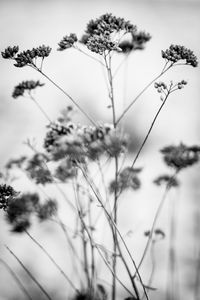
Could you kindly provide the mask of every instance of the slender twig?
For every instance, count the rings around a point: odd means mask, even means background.
[[[130,103],[124,110],[117,120],[116,123],[118,124],[122,119],[125,115],[136,102],[145,91],[157,80],[165,73],[171,68],[171,65],[169,66],[168,67],[163,69],[159,75],[158,75],[145,86],[142,90]]]
[[[8,271],[14,279],[17,284],[22,292],[27,298],[27,299],[32,300],[33,300],[33,299],[30,294],[29,294],[27,290],[20,279],[17,276],[10,266],[1,258],[0,257],[0,262],[6,267]]]
[[[41,70],[38,68],[37,67],[37,71],[47,79],[57,88],[66,96],[70,99],[70,100],[82,113],[95,127],[96,125],[95,121],[86,113],[86,112],[70,95],[62,88],[53,80],[45,73]]]
[[[33,275],[22,262],[14,253],[9,247],[5,245],[6,248],[10,253],[18,262],[22,267],[24,270],[28,275],[34,282],[46,297],[47,299],[52,300],[53,300],[44,288]]]
[[[45,111],[36,100],[30,92],[29,95],[29,96],[31,99],[39,109],[44,116],[48,121],[48,122],[52,123],[51,119],[50,118]]]
[[[60,271],[61,275],[65,278],[69,285],[78,293],[79,293],[79,290],[75,287],[73,283],[64,271],[57,263],[54,259],[48,252],[34,237],[26,230],[25,231],[25,232],[30,239],[42,250],[45,255],[49,258],[56,268]]]

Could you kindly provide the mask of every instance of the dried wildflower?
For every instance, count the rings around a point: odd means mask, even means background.
[[[194,67],[196,67],[198,66],[198,62],[197,58],[191,50],[183,46],[179,45],[174,45],[172,44],[167,50],[163,51],[162,52],[162,57],[168,61],[166,62],[172,62],[170,63],[174,64],[179,61],[185,61],[186,66],[187,65],[190,65]]]
[[[68,158],[61,161],[59,165],[56,169],[54,176],[63,182],[76,176],[77,172],[77,170],[72,160]]]
[[[109,52],[114,50],[119,51],[121,51],[122,50],[118,47],[118,43],[116,42],[111,41],[109,37],[102,36],[96,35],[89,37],[88,42],[87,40],[87,45],[88,49],[92,51],[93,52],[97,53],[101,55],[107,51]]]
[[[39,205],[37,209],[37,215],[40,221],[44,221],[53,216],[56,215],[57,211],[57,202],[53,199],[48,199],[43,205]]]
[[[41,87],[45,85],[39,81],[36,81],[30,80],[28,81],[23,81],[19,84],[16,86],[15,87],[13,92],[12,97],[16,99],[17,98],[20,96],[23,96],[26,91],[28,91],[30,93],[32,90],[38,88],[36,87]]]
[[[10,185],[2,184],[0,186],[0,209],[6,210],[8,207],[10,203],[19,193],[14,190]]]
[[[114,193],[115,191],[120,192],[130,188],[134,190],[138,190],[140,188],[141,184],[141,182],[138,176],[138,173],[142,172],[140,168],[135,169],[130,167],[126,167],[125,169],[120,172],[118,178],[117,183],[114,179],[110,184],[109,189],[110,193]]]
[[[119,43],[119,48],[121,49],[121,53],[125,53],[126,54],[131,52],[132,51],[139,50],[143,50],[145,46],[146,43],[151,39],[151,35],[148,33],[143,32],[145,31],[142,31],[138,32],[132,32],[131,35],[131,40],[125,40]]]
[[[122,18],[121,18],[114,16],[110,13],[106,13],[98,18],[89,22],[86,29],[86,34],[93,35],[109,35],[114,32],[124,31],[127,32],[133,32],[136,30],[136,26],[133,25],[129,22],[131,21],[126,21]]]
[[[177,187],[179,186],[179,182],[176,178],[166,174],[162,175],[161,175],[156,178],[153,182],[158,186],[165,185],[169,185],[171,187]]]
[[[36,59],[38,58],[42,58],[42,60],[46,57],[48,57],[51,51],[51,48],[48,46],[43,45],[36,48],[34,48],[31,50],[21,51],[23,52],[18,53],[19,49],[19,47],[18,46],[10,47],[6,48],[4,52],[2,52],[2,57],[6,59],[11,59],[15,60],[15,62],[14,66],[18,67],[31,66],[36,67]]]
[[[5,52],[1,52],[3,58],[6,59],[14,59],[16,55],[19,50],[19,47],[17,46],[9,47],[11,46],[7,47],[4,51]]]
[[[78,40],[77,35],[73,33],[72,33],[68,36],[69,35],[64,36],[62,40],[58,43],[59,47],[57,50],[62,51],[67,49],[73,47],[74,43],[76,43]]]
[[[189,147],[181,143],[180,145],[176,146],[170,146],[164,147],[161,151],[162,155],[163,153],[163,158],[165,162],[168,166],[172,167],[178,171],[182,169],[193,165],[199,161],[199,151],[196,150],[198,149],[193,147],[195,146]]]
[[[114,50],[120,52],[121,48],[118,45],[118,40],[114,40],[113,33],[117,33],[122,32],[123,34],[131,32],[131,33],[136,31],[136,26],[132,25],[129,21],[126,21],[122,18],[116,17],[111,14],[104,14],[95,20],[91,20],[88,24],[85,33],[80,41],[88,47],[88,49],[92,51],[101,55],[106,52],[109,52]]]
[[[14,199],[10,202],[6,211],[6,218],[8,222],[12,225],[12,231],[20,233],[29,228],[31,224],[31,219],[30,221],[31,216],[37,209],[39,202],[39,198],[38,194],[34,193],[28,193],[20,196]]]
[[[46,165],[47,158],[44,154],[38,153],[37,153],[29,160],[27,165],[26,170],[31,178],[35,180],[38,185],[39,183],[44,185],[53,181],[51,174]]]

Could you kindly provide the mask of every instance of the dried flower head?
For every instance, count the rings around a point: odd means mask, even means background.
[[[171,187],[178,187],[179,185],[179,181],[177,180],[178,179],[170,175],[164,174],[165,175],[161,175],[156,178],[153,182],[158,186],[165,185],[167,185]]]
[[[11,46],[7,47],[4,51],[5,52],[1,52],[3,58],[6,59],[14,59],[19,50],[19,47],[17,46],[9,47]]]
[[[2,184],[0,186],[0,209],[6,210],[8,207],[10,203],[19,193],[14,190],[10,185]]]
[[[62,159],[58,167],[56,168],[54,176],[60,180],[60,181],[65,182],[66,182],[66,180],[70,179],[76,176],[77,173],[77,169],[72,160],[73,159],[68,158]]]
[[[33,90],[37,88],[37,87],[41,87],[45,85],[39,81],[36,81],[30,80],[28,81],[23,81],[19,84],[16,86],[15,87],[13,92],[12,97],[16,99],[17,98],[20,96],[23,96],[26,91],[29,93]]]
[[[19,49],[19,47],[18,46],[10,47],[6,48],[2,53],[2,57],[6,59],[13,59],[15,62],[14,66],[19,67],[29,66],[36,67],[36,62],[37,58],[42,58],[42,60],[46,57],[48,57],[51,51],[51,48],[48,46],[43,45],[36,48],[34,48],[31,50],[21,51],[23,52],[18,53]]]
[[[197,58],[191,50],[183,46],[179,45],[174,45],[172,44],[169,48],[164,51],[162,49],[162,57],[168,61],[166,62],[170,62],[173,64],[180,61],[185,61],[186,66],[187,65],[190,65],[194,67],[196,67],[198,66],[198,62]]]
[[[69,35],[64,36],[62,40],[58,43],[59,48],[56,50],[61,51],[62,51],[67,49],[73,47],[74,43],[76,43],[78,40],[77,35],[74,33],[72,33]]]
[[[15,198],[12,202],[11,200],[6,211],[6,218],[8,222],[8,223],[12,225],[12,231],[20,233],[29,228],[31,224],[31,219],[30,221],[31,216],[37,209],[39,202],[39,198],[38,194],[34,193],[27,193]]]
[[[199,150],[196,150],[199,148],[193,147],[195,146],[189,147],[187,146],[182,143],[179,144],[181,145],[175,146],[170,146],[164,147],[161,151],[162,155],[163,153],[163,158],[165,162],[168,166],[172,167],[178,171],[182,169],[193,165],[199,161]]]
[[[141,171],[141,169],[140,168],[136,168],[126,167],[125,169],[120,172],[118,178],[117,183],[114,179],[110,184],[109,189],[110,193],[114,193],[115,191],[120,192],[125,191],[123,190],[130,189],[137,190],[140,188],[141,184],[141,182],[138,176],[138,175]]]

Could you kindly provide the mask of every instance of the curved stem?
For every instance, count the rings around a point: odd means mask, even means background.
[[[36,105],[44,116],[48,121],[48,122],[52,123],[51,119],[50,118],[44,110],[40,105],[31,94],[30,92],[29,95],[31,99]]]

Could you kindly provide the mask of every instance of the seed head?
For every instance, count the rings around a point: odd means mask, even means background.
[[[16,54],[19,50],[19,47],[17,46],[9,47],[11,46],[7,47],[4,51],[5,52],[1,52],[3,58],[6,59],[14,59],[16,55]]]
[[[12,94],[12,97],[16,99],[17,98],[20,96],[23,96],[25,91],[31,92],[32,90],[38,88],[36,87],[41,87],[45,85],[39,81],[36,81],[31,80],[27,81],[23,81],[19,84],[17,86],[16,85]]]
[[[59,47],[57,50],[62,51],[66,49],[71,48],[74,44],[74,43],[78,41],[77,35],[73,33],[72,32],[69,36],[65,35],[67,36],[64,36],[62,40],[58,43]]]
[[[176,64],[174,63],[184,60],[186,65],[190,65],[194,67],[196,67],[198,66],[198,62],[197,58],[191,50],[183,46],[179,45],[174,45],[172,44],[167,50],[160,52],[162,53],[162,57],[168,61],[168,62],[172,62],[172,64]]]

